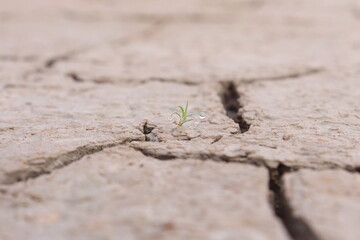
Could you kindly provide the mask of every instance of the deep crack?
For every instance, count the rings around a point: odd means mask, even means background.
[[[221,89],[219,94],[221,98],[221,100],[225,110],[228,117],[234,120],[234,122],[238,124],[240,129],[240,133],[244,133],[248,131],[250,127],[250,125],[243,117],[241,112],[242,106],[239,100],[240,100],[240,95],[237,90],[235,85],[234,82],[228,81],[226,82],[221,82]]]
[[[156,130],[154,131],[152,130],[156,129],[157,126],[155,124],[151,124],[147,122],[149,121],[145,121],[145,122],[142,126],[142,132],[145,136],[145,141],[158,142],[162,142],[161,138],[158,135]]]
[[[288,172],[295,170],[284,165],[280,164],[277,168],[269,168],[269,188],[272,193],[272,197],[271,202],[275,213],[279,218],[282,222],[284,226],[293,240],[320,240],[320,239],[306,222],[302,219],[294,215],[294,214],[286,198],[284,191],[282,179],[283,175]]]

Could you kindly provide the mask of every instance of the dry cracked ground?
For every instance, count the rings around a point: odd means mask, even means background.
[[[360,240],[360,3],[356,0],[180,0],[101,0],[65,0],[61,1],[33,0],[29,2],[0,0],[0,240],[154,240],[165,239],[250,240]],[[173,107],[187,103],[191,112],[205,111],[207,117],[199,123],[189,122],[178,128],[168,118]]]

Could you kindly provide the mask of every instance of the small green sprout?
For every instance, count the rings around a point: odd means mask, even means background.
[[[179,121],[177,123],[177,127],[181,126],[187,122],[189,122],[194,120],[196,119],[190,118],[192,119],[188,119],[188,117],[195,116],[195,115],[199,115],[200,120],[201,119],[205,118],[205,114],[202,112],[188,113],[188,103],[187,101],[185,108],[181,106],[178,106],[181,112],[177,111],[175,111],[171,114],[170,118],[172,118],[173,115],[175,115],[179,117]]]

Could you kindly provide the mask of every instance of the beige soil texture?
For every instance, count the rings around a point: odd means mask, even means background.
[[[163,239],[260,240],[360,240],[360,30],[360,3],[356,0],[181,0],[72,0],[56,1],[34,0],[29,3],[18,0],[0,0],[0,240],[64,240],[159,240]],[[193,116],[195,120],[176,127],[177,116],[169,117],[179,104],[184,106],[189,102],[189,112],[204,112],[206,117]]]

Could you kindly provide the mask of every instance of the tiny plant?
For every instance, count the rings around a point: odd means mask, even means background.
[[[173,111],[170,117],[171,117],[174,115],[178,116],[179,117],[179,121],[176,123],[177,127],[181,126],[187,122],[189,122],[194,120],[196,119],[190,118],[191,119],[187,118],[193,116],[198,115],[200,119],[205,118],[204,115],[206,115],[202,112],[188,113],[188,103],[187,101],[185,108],[181,106],[176,107],[180,109],[180,113],[179,111]]]

